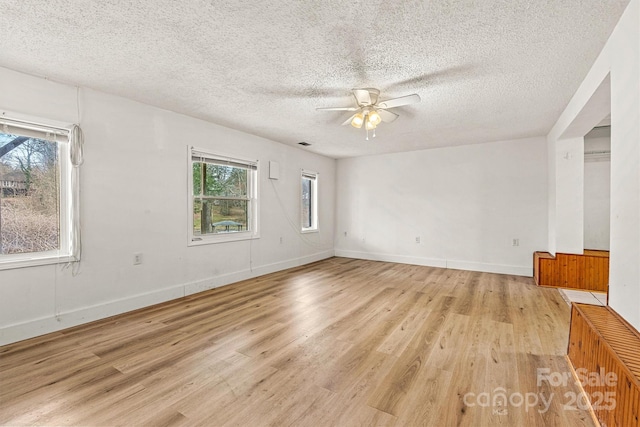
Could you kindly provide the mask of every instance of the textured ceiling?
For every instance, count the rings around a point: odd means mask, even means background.
[[[307,150],[338,158],[545,135],[573,95],[612,31],[629,0],[547,0],[333,1],[301,1],[259,0],[244,2],[155,0],[151,1],[25,0],[0,0],[0,66],[74,85],[93,88],[199,118],[292,145],[304,140],[312,145]],[[382,100],[417,92],[423,102],[391,110],[401,115],[395,122],[378,126],[377,138],[366,141],[364,131],[341,125],[349,113],[315,111],[316,107],[352,105],[351,87],[379,87]]]

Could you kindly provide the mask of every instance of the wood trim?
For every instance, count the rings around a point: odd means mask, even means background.
[[[568,357],[576,371],[586,372],[587,380],[582,385],[593,407],[593,411],[601,424],[607,426],[640,427],[640,421],[640,347],[640,334],[611,308],[572,303],[571,324],[568,351]],[[607,380],[611,375],[615,375],[615,381]],[[599,401],[602,396],[606,401]]]
[[[540,263],[542,259],[554,259],[556,258],[547,252],[541,252],[537,251],[533,253],[534,275],[534,280],[536,285],[540,285]]]
[[[587,256],[600,257],[605,258],[609,258],[609,251],[601,250],[594,250],[586,249],[583,251],[583,255]]]
[[[608,292],[609,266],[609,251],[585,250],[583,254],[574,254],[558,253],[554,256],[546,252],[534,252],[534,279],[537,285],[544,286],[602,292]]]

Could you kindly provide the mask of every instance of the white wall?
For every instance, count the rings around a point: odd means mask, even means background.
[[[582,254],[584,247],[583,239],[584,201],[584,138],[569,138],[557,141],[556,148],[555,172],[556,186],[555,190],[556,198],[556,250],[560,253],[573,253]]]
[[[78,121],[78,106],[85,137],[85,161],[81,171],[81,215],[83,238],[83,257],[77,275],[59,265],[0,271],[0,344],[8,343],[270,272],[332,256],[335,204],[335,160],[206,122],[117,97],[86,89],[78,91],[74,88],[0,68],[0,109],[72,123]],[[191,247],[187,246],[187,145],[191,145],[242,158],[258,159],[260,163],[260,215],[261,237],[257,240]],[[300,172],[302,168],[319,172],[319,233],[299,235],[300,204]],[[277,161],[280,166],[280,180],[268,180],[268,161]],[[143,265],[132,264],[134,251],[143,253]]]
[[[546,142],[544,138],[526,139],[339,160],[337,178],[339,185],[336,227],[336,255],[463,269],[532,276],[532,252],[545,247],[547,240],[547,175]],[[519,246],[512,246],[512,239],[519,239]],[[414,241],[418,235],[421,243]]]
[[[586,161],[584,169],[584,248],[589,249],[610,250],[610,181],[611,165],[610,161]]]
[[[559,137],[584,125],[582,135],[597,124],[608,112],[598,118],[584,113],[593,98],[600,96],[599,87],[610,78],[611,148],[611,203],[609,305],[636,328],[640,330],[640,0],[631,0],[610,38],[583,82],[548,136],[550,146],[556,144]],[[549,248],[553,245],[550,235]]]
[[[584,175],[583,155],[584,136],[607,117],[611,110],[611,94],[609,70],[605,67],[597,67],[594,78],[583,82],[580,88],[547,136],[548,166],[548,226],[549,232],[547,250],[553,254],[557,252],[572,253],[582,253],[584,248]]]
[[[547,183],[547,229],[548,233],[547,238],[547,251],[550,253],[555,255],[557,253],[556,236],[556,232],[557,228],[556,223],[556,205],[557,201],[556,188],[557,151],[556,153],[557,143],[555,139],[547,139],[547,172],[548,176]]]
[[[584,192],[584,249],[592,249],[609,250],[610,246],[610,175],[611,167],[610,156],[589,156],[588,152],[610,152],[610,136],[594,137],[585,136]]]
[[[612,89],[611,180],[611,255],[609,304],[640,331],[640,1],[632,0],[610,40],[607,46],[610,52]]]

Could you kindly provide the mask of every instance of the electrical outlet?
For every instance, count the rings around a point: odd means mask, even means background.
[[[344,237],[347,237],[347,233],[348,235],[347,231],[344,231]]]
[[[421,240],[420,237],[421,236],[416,236],[415,241],[418,245],[419,244]]]
[[[133,258],[133,263],[134,265],[138,265],[142,264],[142,253],[134,253]]]
[[[515,246],[519,246],[519,240],[518,238],[514,238],[513,240],[512,238],[512,246],[517,247]]]
[[[280,244],[284,243],[283,242],[283,237],[280,237],[279,240]]]

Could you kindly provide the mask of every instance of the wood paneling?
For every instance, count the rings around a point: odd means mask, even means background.
[[[585,250],[582,255],[557,253],[555,257],[546,252],[534,252],[534,281],[541,286],[545,286],[603,292],[608,292],[609,262],[609,251]]]
[[[603,426],[612,427],[640,427],[640,334],[608,307],[602,307],[573,303],[572,310],[568,357],[583,383],[583,387],[591,401],[595,415]]]
[[[121,425],[364,426],[594,426],[588,410],[565,411],[563,395],[580,391],[573,382],[550,389],[537,385],[537,369],[545,368],[555,372],[571,372],[565,351],[569,332],[570,309],[556,289],[536,287],[530,278],[359,260],[336,258],[256,278],[31,340],[0,347],[0,425]],[[554,393],[549,407],[516,405],[488,406],[478,397],[503,389],[516,396]]]

